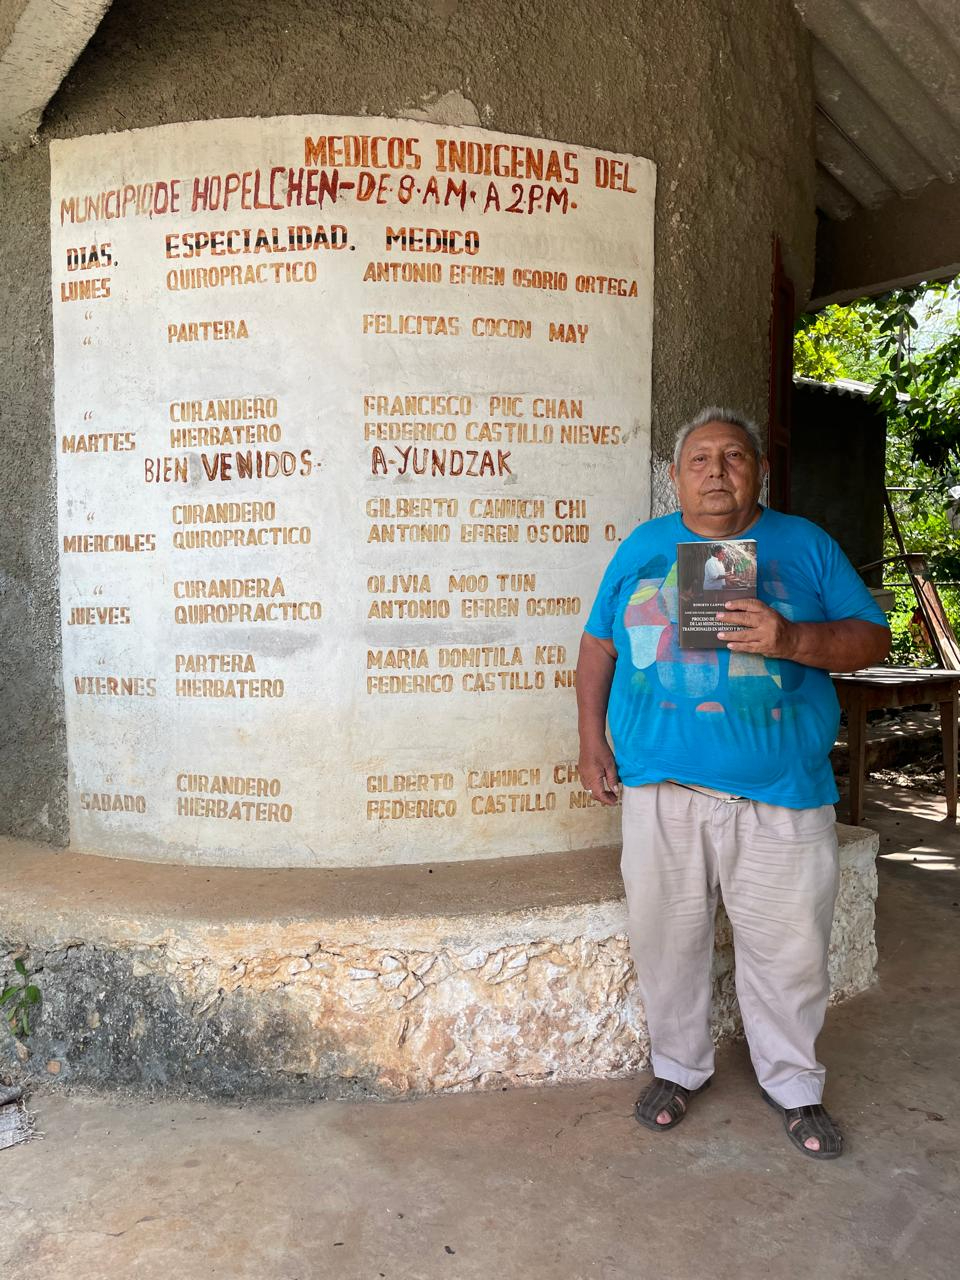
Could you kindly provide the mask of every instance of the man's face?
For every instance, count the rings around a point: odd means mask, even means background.
[[[717,422],[710,422],[692,431],[684,441],[678,467],[671,466],[670,474],[676,488],[681,510],[686,516],[732,516],[738,513],[749,516],[756,506],[767,462],[758,462],[747,433],[735,425]]]

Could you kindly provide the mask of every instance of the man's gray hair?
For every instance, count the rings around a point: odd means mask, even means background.
[[[759,463],[765,452],[763,436],[757,424],[745,416],[729,409],[716,406],[708,406],[701,410],[693,419],[681,426],[676,436],[673,456],[674,466],[679,467],[681,452],[686,439],[693,431],[710,423],[715,422],[731,425],[742,429],[748,437]]]

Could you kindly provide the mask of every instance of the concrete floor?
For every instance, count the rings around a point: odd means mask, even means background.
[[[830,1014],[820,1048],[830,1070],[827,1102],[846,1129],[848,1152],[840,1161],[817,1163],[796,1154],[753,1086],[743,1045],[722,1052],[714,1086],[673,1134],[650,1135],[632,1120],[635,1081],[433,1099],[414,1103],[238,1107],[174,1101],[152,1102],[44,1094],[32,1099],[43,1139],[0,1153],[0,1276],[7,1280],[423,1280],[746,1280],[839,1279],[954,1280],[960,1270],[960,981],[960,833],[942,823],[943,802],[890,788],[869,789],[866,823],[881,830],[880,984]]]

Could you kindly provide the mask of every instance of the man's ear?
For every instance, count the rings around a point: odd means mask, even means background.
[[[675,464],[671,462],[668,469],[668,474],[672,484],[676,487],[676,468]]]
[[[768,476],[770,468],[768,457],[764,455],[761,459],[760,464],[760,474],[761,480]]]

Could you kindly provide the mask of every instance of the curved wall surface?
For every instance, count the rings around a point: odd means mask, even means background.
[[[580,631],[610,551],[649,510],[649,422],[654,173],[649,161],[560,143],[390,119],[313,116],[192,123],[53,144],[51,217],[64,675],[72,845],[117,855],[238,864],[334,865],[502,856],[607,843],[613,827],[577,778],[573,671]]]
[[[669,501],[662,477],[672,429],[703,402],[730,402],[766,419],[771,238],[778,235],[801,293],[810,278],[814,234],[809,51],[791,5],[693,0],[687,4],[401,4],[200,6],[117,1],[50,107],[38,145],[0,163],[0,230],[5,244],[2,327],[9,357],[0,377],[8,463],[0,478],[7,517],[0,532],[4,589],[0,827],[9,832],[64,844],[72,822],[77,846],[141,857],[327,865],[480,856],[597,844],[612,834],[595,812],[571,806],[572,691],[563,684],[584,615],[544,616],[526,602],[590,595],[605,557],[632,522]],[[491,233],[472,265],[543,268],[559,258],[569,273],[638,281],[636,306],[627,298],[450,280],[451,254],[389,253],[372,205],[353,209],[357,249],[298,253],[330,263],[328,292],[309,280],[262,284],[167,288],[166,271],[211,267],[213,262],[166,259],[166,233],[219,227],[219,217],[179,219],[158,210],[144,225],[157,294],[138,293],[137,315],[70,282],[120,278],[132,258],[88,261],[106,235],[67,235],[57,213],[50,278],[50,141],[60,139],[52,176],[67,198],[163,178],[145,162],[176,158],[183,179],[305,164],[304,137],[371,135],[362,118],[422,115],[435,122],[378,125],[377,133],[436,141],[438,137],[576,151],[590,180],[591,217],[561,228],[557,209],[516,216],[523,229]],[[378,546],[364,541],[374,524],[397,524],[397,506],[367,507],[405,495],[398,463],[378,476],[366,422],[402,421],[388,398],[394,391],[469,397],[428,417],[455,425],[456,440],[424,442],[432,449],[462,449],[470,421],[538,422],[533,398],[568,402],[543,409],[541,424],[620,425],[623,446],[482,443],[511,454],[511,474],[467,476],[431,494],[416,475],[410,493],[448,499],[538,498],[548,505],[465,522],[519,524],[517,545]],[[219,445],[171,443],[173,404],[252,398],[265,402],[223,422],[280,425],[266,452],[321,455],[316,488],[301,474],[238,489],[203,478]],[[196,571],[175,564],[173,534],[262,525],[312,529],[308,548],[284,547],[278,570],[246,571],[240,548]],[[132,565],[97,574],[108,553],[66,550],[63,537],[94,536],[99,495],[114,503],[119,534],[152,532],[145,516],[163,513],[156,577],[135,582]],[[255,602],[318,602],[320,617],[289,623],[262,650],[237,644],[231,622],[177,623],[175,608]],[[528,320],[543,337],[455,336],[434,363],[392,364],[405,342],[431,352],[447,338],[392,332],[398,315]],[[369,285],[383,301],[367,305],[337,263],[442,259],[443,284],[428,307],[407,307],[401,280]],[[254,802],[299,805],[305,828],[263,839],[261,822],[207,816],[211,777],[253,779]],[[175,680],[283,679],[288,663],[302,682],[268,708],[268,721],[177,693]],[[173,507],[205,505],[207,486],[223,501],[277,502],[269,520],[177,521]],[[172,683],[163,716],[135,720],[105,677]],[[280,346],[251,354],[253,339],[179,336],[181,324],[242,319],[246,308]],[[416,695],[366,694],[367,678],[453,674],[456,692]],[[514,647],[522,650],[513,675],[541,673],[553,689],[466,691],[464,674],[511,674]],[[136,449],[103,452],[63,447],[63,437],[135,432]],[[527,527],[585,525],[589,541],[526,543]],[[123,608],[129,596],[158,619],[138,634],[101,609]],[[210,595],[219,580],[267,579],[271,597]],[[91,808],[91,796],[144,797],[149,811],[110,807]],[[168,128],[180,122],[297,116],[308,120]],[[121,742],[140,773],[120,781],[109,755]],[[472,229],[447,210],[406,226]],[[211,655],[248,653],[256,669],[223,671]],[[92,360],[109,313],[115,362]],[[490,649],[465,669],[438,650]],[[397,601],[427,599],[426,617],[398,617]],[[394,604],[380,645],[371,604]],[[464,513],[428,520],[460,539]],[[257,228],[263,207],[246,209],[230,226]],[[456,817],[441,817],[421,802],[454,799]],[[302,224],[271,208],[270,233]],[[67,271],[67,250],[86,250],[88,266]],[[497,813],[497,796],[516,795],[523,810]],[[318,115],[354,117],[349,127],[318,126]],[[608,159],[608,186],[597,186],[596,151]],[[412,799],[429,816],[392,818]],[[185,482],[169,457],[189,454]],[[296,291],[311,289],[316,307],[305,311]],[[148,456],[157,458],[159,482],[147,482]],[[451,619],[428,616],[446,598]],[[350,222],[324,214],[302,225]],[[230,839],[207,833],[230,822]],[[264,295],[240,306],[244,288]],[[577,323],[597,326],[579,342]]]

